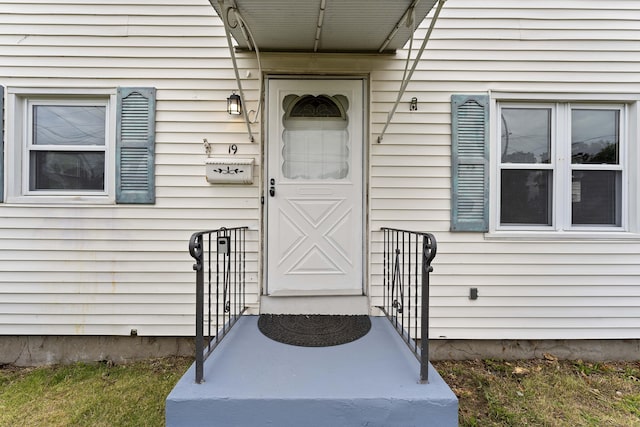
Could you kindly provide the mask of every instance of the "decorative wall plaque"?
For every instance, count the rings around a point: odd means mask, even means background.
[[[206,159],[206,178],[209,183],[234,184],[253,184],[253,172],[254,158],[244,158],[228,157],[224,158],[218,157],[211,157]]]

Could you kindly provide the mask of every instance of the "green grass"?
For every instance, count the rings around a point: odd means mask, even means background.
[[[170,358],[113,366],[109,364],[78,364],[67,366],[19,369],[7,367],[0,370],[0,426],[164,426],[164,414],[165,398],[191,363],[189,358]]]
[[[476,361],[440,361],[433,364],[459,398],[459,426],[483,427],[488,426],[640,426],[640,362],[590,363],[579,361],[559,361],[550,356],[547,360],[507,361],[492,360]],[[17,368],[9,366],[0,369],[0,426],[163,426],[165,398],[192,362],[186,358],[167,358],[114,366],[110,364],[88,364],[35,368]]]

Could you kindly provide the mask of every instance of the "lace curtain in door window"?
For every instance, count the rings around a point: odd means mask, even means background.
[[[301,96],[289,95],[283,101],[284,115],[283,119],[284,129],[282,137],[282,171],[285,178],[292,179],[321,180],[338,180],[347,178],[349,174],[349,158],[350,154],[347,111],[348,103],[346,97],[339,95],[331,97],[323,95],[318,96],[306,95]]]

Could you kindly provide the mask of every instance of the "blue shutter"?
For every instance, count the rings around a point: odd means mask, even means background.
[[[4,149],[5,145],[4,142],[4,124],[5,126],[4,117],[4,87],[0,85],[0,203],[4,202]]]
[[[151,204],[155,203],[155,116],[156,92],[155,88],[118,88],[116,148],[116,203],[128,203]]]
[[[452,95],[451,103],[452,115],[452,196],[451,231],[476,231],[481,232],[488,231],[489,175],[489,97],[485,95]]]

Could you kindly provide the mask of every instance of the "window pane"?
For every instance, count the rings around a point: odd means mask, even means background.
[[[572,115],[571,130],[572,164],[579,164],[590,163],[593,164],[619,164],[619,110],[614,110],[572,109]]]
[[[602,225],[621,226],[621,171],[573,171],[572,178],[572,224],[577,225]]]
[[[501,224],[506,225],[530,224],[541,225],[551,225],[551,202],[552,172],[545,170],[501,170]]]
[[[30,190],[104,190],[104,176],[105,152],[73,152],[41,151],[32,151],[30,157]]]
[[[533,108],[502,108],[501,113],[502,128],[501,135],[501,157],[503,163],[550,163],[551,137],[551,109]]]
[[[65,105],[60,106],[50,105],[35,105],[33,109],[33,144],[38,145],[105,145],[105,120],[106,108],[102,106],[87,106]]]

